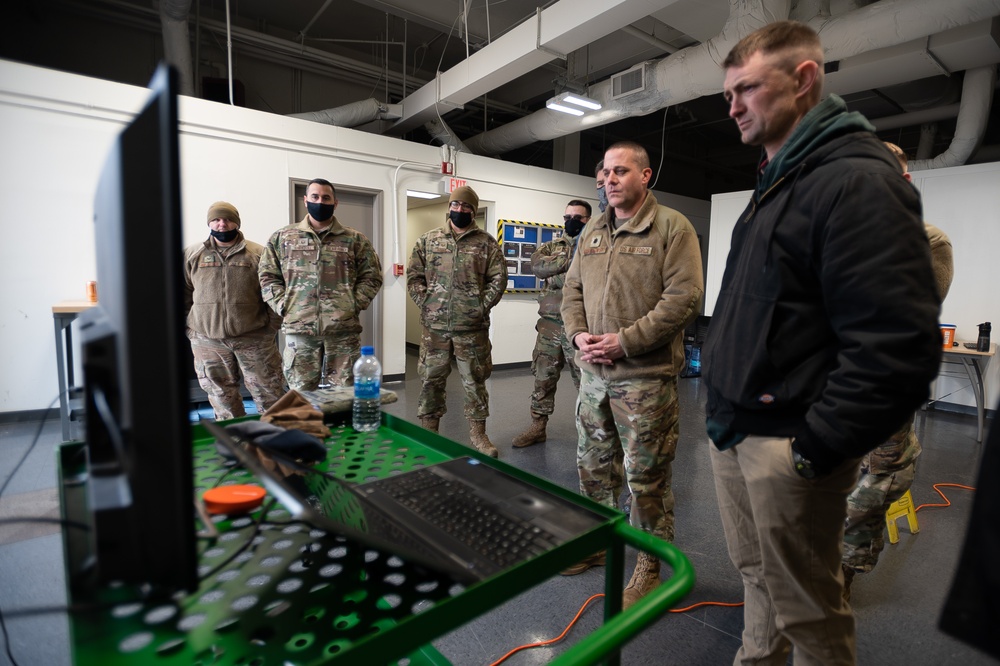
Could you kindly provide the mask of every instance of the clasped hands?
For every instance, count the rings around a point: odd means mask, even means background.
[[[625,353],[622,347],[617,333],[595,335],[585,332],[576,335],[573,340],[574,344],[582,353],[581,360],[590,364],[613,365],[615,359],[624,357]]]

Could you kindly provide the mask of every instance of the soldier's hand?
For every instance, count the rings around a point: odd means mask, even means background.
[[[597,339],[597,336],[592,336],[586,332],[580,332],[573,339],[573,344],[582,351],[590,344]]]
[[[575,340],[582,352],[581,360],[593,364],[612,365],[615,359],[624,357],[624,351],[620,345],[619,336],[615,333],[611,333],[597,336],[589,335],[589,340],[584,344],[579,344],[580,334]]]

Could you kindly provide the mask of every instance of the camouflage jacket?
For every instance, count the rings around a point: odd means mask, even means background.
[[[506,264],[497,240],[476,226],[461,235],[455,236],[447,220],[444,226],[430,231],[419,238],[412,251],[407,270],[407,287],[410,298],[421,309],[421,325],[434,330],[456,332],[478,331],[488,328],[490,310],[501,300],[508,278]]]
[[[384,283],[380,261],[371,244],[364,234],[340,224],[335,217],[329,230],[320,235],[309,225],[308,217],[296,224],[287,226],[275,232],[268,241],[259,265],[259,278],[264,300],[283,320],[283,329],[286,334],[311,335],[315,336],[358,333],[362,330],[358,314],[367,308]]]
[[[562,290],[565,280],[565,274],[569,267],[576,247],[575,239],[563,236],[541,245],[532,255],[531,260],[532,270],[536,276],[545,280],[544,286],[539,296],[539,316],[562,324],[562,319],[560,311],[562,300]]]
[[[237,242],[223,255],[211,237],[185,249],[185,284],[184,295],[188,329],[212,339],[221,339],[253,333],[266,333],[269,329],[276,333],[280,319],[263,303],[258,278],[258,265],[264,249],[261,245],[245,239],[240,231]]]

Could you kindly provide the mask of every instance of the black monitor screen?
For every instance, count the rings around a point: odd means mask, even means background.
[[[151,93],[145,106],[119,136],[103,167],[95,199],[95,236],[100,303],[81,318],[86,417],[86,446],[88,458],[88,500],[93,521],[92,544],[98,580],[145,583],[177,589],[195,589],[197,581],[191,438],[189,415],[187,343],[184,331],[176,71],[161,64],[150,84]]]

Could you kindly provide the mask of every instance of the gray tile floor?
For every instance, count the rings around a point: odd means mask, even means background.
[[[858,624],[858,652],[860,664],[992,664],[993,660],[936,630],[936,624],[964,535],[972,493],[945,488],[953,506],[919,511],[920,533],[912,536],[900,520],[900,543],[888,546],[875,572],[855,580],[853,602]],[[0,605],[5,613],[12,652],[21,666],[67,666],[70,662],[68,627],[64,614],[25,615],[22,610],[65,604],[61,538],[54,526],[0,524]],[[699,379],[681,379],[680,384],[682,428],[674,474],[678,547],[693,561],[698,583],[681,606],[703,601],[740,602],[740,579],[728,560],[715,499],[703,422],[703,389]],[[576,577],[553,579],[433,643],[456,665],[490,664],[518,645],[557,636],[589,596],[603,591],[603,570],[595,569]],[[576,489],[574,401],[571,379],[564,373],[546,443],[519,450],[510,448],[510,441],[527,423],[532,379],[528,369],[495,371],[489,383],[492,416],[487,429],[504,460],[572,489]],[[627,646],[622,657],[625,664],[723,665],[732,663],[742,628],[741,608],[706,607],[666,616]],[[917,504],[939,502],[932,483],[973,484],[982,446],[975,442],[975,417],[937,411],[920,413],[916,427],[924,448],[912,494]],[[0,517],[25,514],[54,515],[55,477],[54,447],[61,435],[55,418],[43,425],[38,443],[0,498]],[[544,664],[600,624],[603,608],[600,599],[590,606],[570,635],[558,645],[521,652],[505,662],[513,665]],[[7,478],[36,435],[38,423],[0,424],[0,483]],[[449,379],[449,412],[441,421],[441,433],[463,443],[469,441],[457,371]],[[387,385],[399,394],[399,401],[387,407],[391,413],[415,421],[419,386],[412,357],[406,371],[411,380]],[[8,662],[0,649],[0,665]]]

